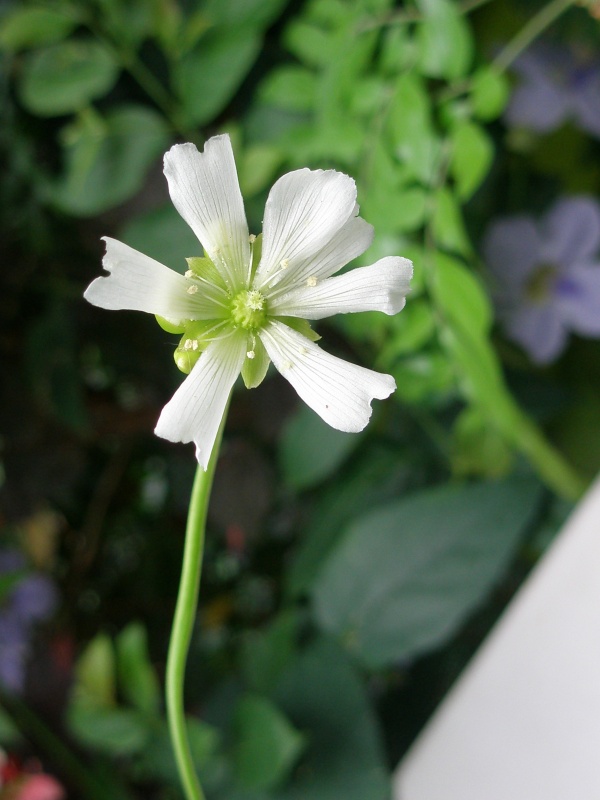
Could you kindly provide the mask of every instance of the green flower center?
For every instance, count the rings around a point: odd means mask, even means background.
[[[264,323],[266,318],[266,301],[262,294],[255,290],[241,290],[233,299],[231,303],[231,314],[233,323],[248,330],[261,328]]]
[[[551,295],[554,284],[556,281],[557,271],[556,267],[550,264],[541,264],[530,277],[526,283],[525,288],[525,292],[528,299],[533,302],[543,302]]]

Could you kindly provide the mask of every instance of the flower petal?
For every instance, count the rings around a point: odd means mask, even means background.
[[[542,228],[544,234],[543,259],[546,263],[568,265],[587,259],[596,255],[600,246],[600,207],[596,201],[588,197],[570,197],[557,201],[543,219]]]
[[[210,319],[223,317],[222,308],[199,291],[192,296],[188,292],[191,283],[176,272],[123,243],[105,236],[106,253],[103,259],[103,266],[110,274],[94,280],[84,293],[84,298],[94,305],[108,310],[137,310],[161,316],[176,325],[186,319]]]
[[[386,257],[370,266],[354,269],[343,275],[327,279],[320,284],[308,285],[295,289],[269,303],[269,313],[276,316],[283,315],[299,317],[307,319],[319,319],[341,313],[358,312],[376,310],[392,315],[400,311],[405,304],[413,271],[412,262],[407,259],[399,257]]]
[[[525,215],[517,215],[496,220],[488,229],[483,244],[484,258],[503,292],[514,290],[518,293],[520,288],[527,279],[535,266],[539,263],[542,246],[542,239],[532,218]]]
[[[274,365],[295,389],[300,397],[326,422],[336,429],[348,432],[359,432],[366,426],[372,413],[371,402],[374,398],[385,399],[395,390],[394,378],[349,363],[327,353],[305,337],[278,321],[271,321],[259,334]]]
[[[556,286],[556,302],[560,309],[562,318],[567,326],[583,336],[600,337],[600,263],[584,265],[579,265],[571,269],[565,277],[559,279]]]
[[[192,229],[232,290],[239,288],[246,277],[250,259],[250,249],[247,223],[230,139],[226,134],[208,139],[201,154],[193,144],[174,145],[164,157],[164,172],[168,182],[171,199],[179,213]]]
[[[294,268],[326,246],[353,214],[356,203],[356,187],[353,179],[346,175],[332,170],[327,171],[303,169],[286,174],[278,180],[270,191],[266,204],[263,228],[262,256],[255,278],[255,285],[260,286],[287,271],[292,272]]]
[[[579,81],[578,91],[574,92],[572,100],[577,120],[581,128],[597,138],[600,138],[600,105],[597,100],[600,96],[600,70],[596,65],[592,66],[588,66],[584,73],[583,79]]]
[[[240,331],[236,331],[230,335],[211,342],[187,377],[163,409],[155,429],[157,435],[174,442],[194,442],[196,446],[196,456],[199,463],[206,470],[231,389],[240,372],[247,348],[247,333]]]
[[[504,327],[509,338],[521,345],[529,355],[533,362],[541,365],[550,363],[558,357],[566,345],[568,334],[561,318],[559,309],[552,304],[544,305],[522,305],[505,318]]]
[[[358,216],[352,216],[322,249],[307,258],[300,261],[280,275],[273,289],[267,292],[267,296],[271,298],[287,293],[290,289],[299,288],[307,285],[308,279],[320,281],[330,277],[355,258],[362,254],[371,244],[373,237],[373,227]]]

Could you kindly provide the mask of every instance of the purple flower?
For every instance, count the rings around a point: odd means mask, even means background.
[[[540,133],[547,133],[557,128],[569,119],[578,127],[592,135],[600,138],[600,59],[562,46],[548,43],[538,43],[518,58],[513,67],[520,79],[504,115],[505,121],[511,126],[524,127]]]
[[[484,241],[484,255],[495,282],[493,292],[499,318],[508,337],[522,346],[535,363],[544,364],[553,361],[565,347],[570,331],[589,337],[600,337],[600,206],[590,198],[574,197],[559,200],[539,222],[526,215],[513,216],[496,221],[490,226]]]
[[[57,602],[57,591],[49,577],[38,573],[27,572],[25,559],[22,554],[15,550],[0,551],[0,579],[15,578],[15,584],[9,581],[0,595],[0,681],[5,687],[15,691],[21,691],[23,687],[26,663],[33,626],[37,622],[48,618],[55,609]]]

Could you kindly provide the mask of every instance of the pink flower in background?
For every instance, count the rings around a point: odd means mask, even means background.
[[[27,768],[39,768],[39,763],[36,758],[30,763],[26,763],[24,767],[17,759],[0,749],[0,800],[41,800],[65,800],[66,794],[63,786],[52,776],[42,772],[28,772]]]
[[[15,800],[62,800],[66,797],[64,789],[58,781],[53,777],[43,773],[28,776],[19,791],[15,796]]]

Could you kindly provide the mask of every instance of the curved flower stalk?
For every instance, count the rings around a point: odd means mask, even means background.
[[[198,462],[206,469],[231,389],[240,372],[248,389],[260,385],[271,361],[304,401],[329,424],[342,431],[357,432],[365,427],[371,415],[371,400],[387,398],[395,389],[393,377],[348,363],[321,350],[307,320],[317,320],[334,314],[374,310],[393,315],[403,308],[412,274],[412,262],[400,257],[383,258],[376,263],[332,278],[336,272],[367,249],[372,239],[372,227],[358,216],[355,182],[339,172],[302,169],[286,174],[274,184],[267,200],[261,237],[249,234],[229,136],[221,135],[208,140],[202,153],[192,144],[175,145],[165,156],[164,169],[173,203],[203,245],[205,257],[188,258],[188,271],[182,276],[121,242],[108,238],[103,265],[110,274],[94,280],[85,293],[86,300],[102,308],[140,310],[156,315],[166,329],[183,334],[174,359],[181,370],[189,374],[161,414],[154,432],[169,441],[195,442]]]
[[[586,337],[600,338],[600,206],[593,198],[571,197],[559,199],[540,221],[526,215],[518,215],[497,220],[489,227],[484,242],[484,256],[496,282],[493,291],[499,318],[508,337],[523,347],[535,363],[546,364],[555,360],[566,347],[570,331]]]

